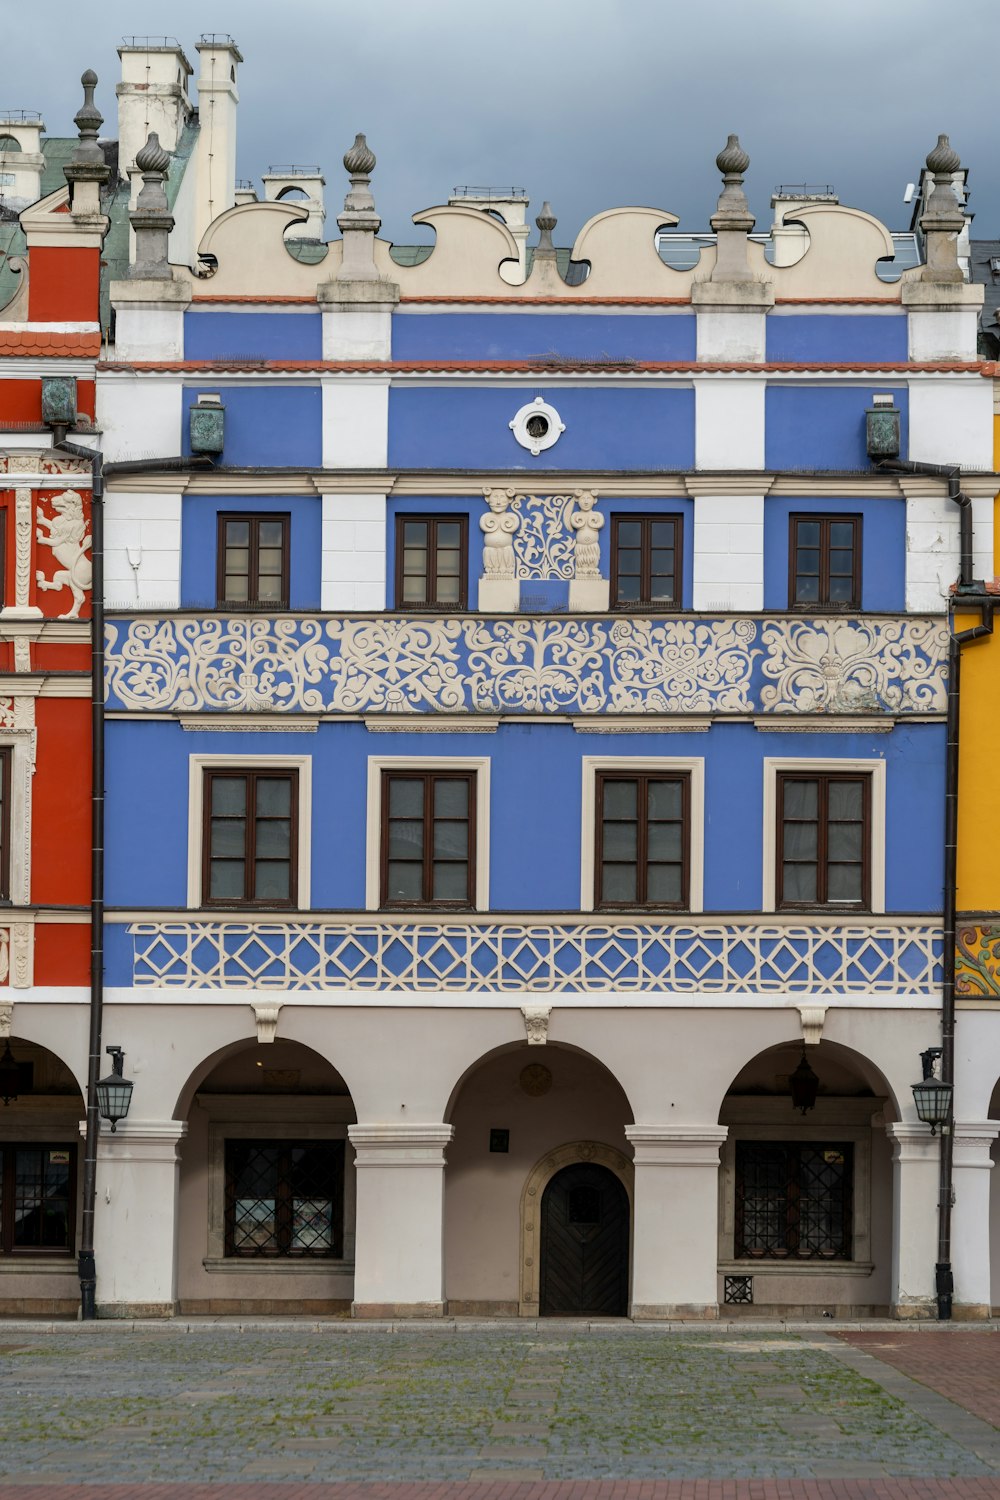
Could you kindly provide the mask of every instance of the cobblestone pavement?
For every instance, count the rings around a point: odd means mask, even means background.
[[[706,1486],[614,1486],[637,1500],[792,1497],[1000,1496],[1000,1431],[856,1345],[820,1334],[666,1332],[627,1326],[603,1334],[554,1323],[544,1329],[376,1330],[331,1325],[318,1331],[146,1328],[20,1334],[12,1323],[0,1329],[0,1484],[7,1500],[23,1485],[33,1500],[67,1500],[84,1480],[111,1500],[154,1496],[157,1480],[197,1487],[223,1485],[227,1500],[269,1483],[268,1500],[308,1494],[333,1481],[385,1481],[426,1482],[426,1500],[446,1493],[454,1500],[472,1479],[477,1500],[516,1500],[515,1481],[654,1480],[748,1481]],[[530,1485],[533,1498],[586,1494],[605,1500],[607,1487]],[[977,1343],[990,1335],[943,1335],[979,1359]],[[920,1479],[965,1481],[926,1487]]]

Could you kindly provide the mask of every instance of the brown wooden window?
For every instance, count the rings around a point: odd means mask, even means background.
[[[867,908],[870,904],[871,833],[871,779],[868,775],[779,773],[777,791],[778,847],[776,900],[779,907],[819,906]]]
[[[217,604],[219,608],[238,606],[259,606],[287,608],[289,600],[289,515],[276,514],[220,514],[218,518],[218,555]]]
[[[381,904],[385,906],[426,905],[468,907],[475,903],[476,778],[474,772],[385,772],[382,779],[382,831]]]
[[[296,905],[298,780],[295,771],[264,770],[242,771],[221,769],[204,772],[203,900],[206,904],[278,906]]]
[[[807,1142],[736,1141],[735,1257],[740,1258],[783,1259],[851,1259],[853,1244],[853,1145],[848,1142],[821,1143]]]
[[[7,507],[0,507],[0,603],[5,604],[9,602],[6,576],[7,560]]]
[[[861,544],[862,526],[860,517],[803,515],[790,517],[789,566],[789,607],[861,608]]]
[[[396,608],[465,608],[467,600],[468,547],[468,525],[466,516],[421,516],[399,515],[396,524]]]
[[[612,518],[611,547],[611,572],[613,583],[613,602],[617,607],[652,606],[663,608],[679,608],[681,604],[682,554],[682,516],[621,516]]]
[[[0,1145],[0,1253],[7,1255],[70,1255],[73,1250],[75,1207],[76,1147],[73,1143],[53,1144],[17,1144]]]
[[[313,1141],[225,1140],[225,1255],[242,1257],[339,1258],[343,1256],[343,1205],[344,1143],[340,1140]]]
[[[690,777],[649,774],[626,776],[598,772],[597,791],[596,905],[603,907],[646,905],[685,908],[689,901]]]
[[[11,865],[13,853],[11,837],[11,774],[13,750],[9,747],[0,749],[0,901],[9,902],[11,895]]]

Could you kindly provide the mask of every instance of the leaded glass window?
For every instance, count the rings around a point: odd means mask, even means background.
[[[75,1186],[76,1146],[72,1144],[10,1144],[0,1147],[0,1251],[4,1254],[68,1254],[72,1253],[75,1212]]]
[[[736,1141],[736,1199],[734,1251],[736,1258],[787,1259],[852,1259],[853,1143]]]
[[[227,1140],[225,1144],[226,1193],[225,1206],[225,1254],[230,1256],[267,1257],[340,1258],[343,1254],[343,1141]]]

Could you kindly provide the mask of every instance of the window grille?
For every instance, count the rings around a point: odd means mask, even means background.
[[[852,1256],[853,1184],[853,1147],[851,1143],[775,1142],[742,1141],[736,1143],[736,1203],[734,1252],[737,1258],[850,1260]]]
[[[344,1141],[252,1141],[228,1140],[225,1148],[226,1170],[225,1255],[242,1257],[337,1258],[342,1256]]]

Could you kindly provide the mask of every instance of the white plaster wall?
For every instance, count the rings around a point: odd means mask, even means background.
[[[109,491],[105,498],[105,595],[109,608],[179,608],[180,601],[181,493],[167,494]]]
[[[913,612],[940,612],[945,609],[951,586],[956,582],[959,569],[959,507],[945,496],[919,496],[907,498],[906,529],[906,609]],[[991,579],[994,574],[993,554],[994,536],[993,501],[988,498],[975,498],[972,502],[973,524],[973,576],[977,579]]]
[[[926,361],[939,359],[960,360],[973,360],[977,358],[978,309],[955,309],[944,311],[910,311],[908,315],[908,334],[909,358],[914,361]]]
[[[762,496],[698,496],[694,503],[693,606],[695,610],[739,610],[756,611],[763,608],[763,568],[764,500]]]
[[[182,430],[182,385],[180,381],[153,377],[114,377],[97,383],[96,406],[97,425],[103,429],[103,449],[106,462],[135,458],[175,456],[181,452]]]
[[[975,375],[971,378],[913,379],[909,383],[909,459],[991,470],[993,458],[993,401],[992,382]]]
[[[176,307],[160,307],[126,304],[116,308],[115,335],[115,353],[117,358],[124,360],[178,360],[183,358],[183,309]]]
[[[387,308],[362,308],[343,311],[324,311],[322,315],[323,360],[383,360],[391,357],[391,311]]]
[[[765,357],[766,339],[766,316],[765,312],[699,311],[697,315],[697,358],[699,362],[723,360],[746,361],[763,361]]]
[[[387,464],[388,434],[388,382],[380,380],[354,380],[339,379],[323,384],[323,467],[328,468],[384,468]]]
[[[730,378],[695,380],[696,418],[695,461],[697,470],[763,470],[765,454],[765,381]]]
[[[383,610],[386,606],[386,497],[382,495],[358,494],[335,494],[322,496],[322,542],[321,609],[332,611]]]

